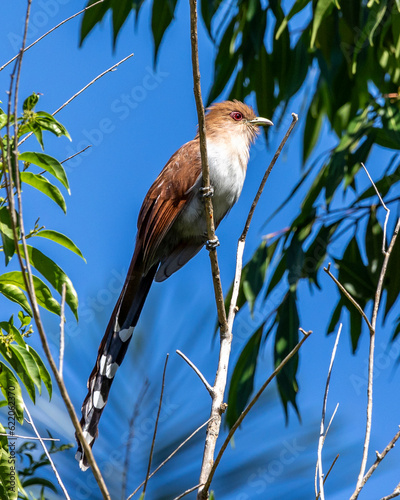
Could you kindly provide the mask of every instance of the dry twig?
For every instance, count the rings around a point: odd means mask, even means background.
[[[143,497],[144,497],[150,475],[150,472],[153,455],[154,448],[157,431],[158,425],[161,409],[164,390],[165,384],[165,379],[166,371],[169,355],[167,353],[164,367],[162,379],[162,385],[160,397],[158,410],[155,425],[153,437],[151,447],[146,477],[143,488]]]
[[[24,413],[25,412],[29,418],[25,420],[31,425],[33,430],[43,449],[50,463],[51,468],[52,468],[58,482],[67,500],[70,500],[70,497],[63,483],[55,465],[49,452],[44,442],[44,439],[40,435],[34,423],[30,413],[24,402],[23,402],[24,409]]]
[[[331,374],[338,344],[342,328],[342,324],[340,324],[334,345],[332,352],[326,383],[324,396],[323,401],[322,415],[321,420],[320,429],[320,433],[318,445],[318,456],[315,474],[315,488],[316,498],[321,497],[321,500],[325,500],[324,489],[324,478],[322,464],[322,451],[326,436],[330,427],[332,419],[336,412],[336,409],[325,433],[325,420],[326,410]],[[319,483],[319,493],[318,490],[318,481]]]
[[[194,431],[163,461],[149,476],[149,479],[161,469],[179,450],[203,428],[209,423],[209,420],[208,420],[200,426]],[[144,482],[144,480],[132,493],[126,500],[130,500],[140,489],[143,486]]]

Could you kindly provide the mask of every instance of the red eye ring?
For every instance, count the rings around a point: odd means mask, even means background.
[[[243,119],[243,117],[242,113],[235,111],[231,113],[230,112],[230,116],[236,121],[239,121]]]

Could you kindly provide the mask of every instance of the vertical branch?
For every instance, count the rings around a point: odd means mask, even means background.
[[[226,386],[228,369],[232,340],[232,336],[228,326],[218,262],[217,251],[214,249],[209,252],[212,272],[214,291],[220,328],[220,353],[212,397],[212,403],[210,419],[207,429],[199,483],[198,499],[207,498],[209,491],[202,486],[209,475],[213,464],[215,448],[221,425],[221,416],[224,410],[223,401]],[[203,186],[204,190],[210,190],[210,180],[207,151],[204,109],[201,94],[199,62],[198,57],[197,10],[197,0],[190,0],[191,34],[191,43],[194,92],[198,116],[200,148],[202,164]],[[204,198],[205,204],[205,214],[207,226],[207,233],[209,241],[215,241],[215,228],[213,214],[212,198],[208,196]]]
[[[388,250],[383,254],[385,255],[380,274],[374,300],[371,323],[368,368],[368,377],[367,396],[368,400],[367,405],[367,415],[366,428],[361,466],[357,482],[356,489],[351,498],[353,500],[357,498],[363,486],[363,481],[368,455],[371,434],[372,418],[373,394],[373,382],[374,360],[375,338],[377,316],[379,308],[384,281],[386,274],[388,262],[398,235],[400,228],[400,217],[397,221],[392,238],[389,245]]]
[[[324,478],[322,464],[322,450],[328,429],[325,433],[325,419],[327,402],[331,375],[332,370],[338,344],[342,328],[342,324],[340,324],[334,345],[329,366],[324,395],[323,402],[322,414],[320,426],[320,433],[318,445],[317,462],[315,478],[315,486],[316,498],[318,498],[317,477],[319,478],[319,493],[321,500],[325,500],[324,489]]]

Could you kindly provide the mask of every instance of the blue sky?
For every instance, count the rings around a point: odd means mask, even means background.
[[[42,93],[37,109],[53,111],[104,70],[134,51],[134,57],[101,79],[57,115],[72,136],[72,141],[45,136],[45,152],[62,160],[92,143],[92,147],[65,165],[71,186],[67,215],[29,188],[24,189],[26,226],[30,227],[39,215],[41,224],[69,235],[81,249],[88,263],[48,242],[39,241],[36,245],[61,265],[74,283],[80,299],[80,324],[68,313],[66,331],[65,380],[77,410],[86,394],[86,381],[94,363],[98,345],[120,289],[133,251],[138,211],[146,191],[172,153],[195,135],[197,117],[194,103],[190,53],[188,4],[180,1],[173,26],[168,31],[160,50],[157,71],[153,67],[153,44],[150,30],[149,5],[144,3],[136,31],[132,15],[121,33],[114,53],[111,48],[111,33],[109,16],[78,49],[79,18],[68,23],[26,53],[23,64],[20,100],[34,92]],[[100,425],[100,435],[94,450],[114,498],[120,498],[120,472],[125,453],[127,423],[145,378],[151,379],[150,389],[142,404],[136,430],[127,491],[132,491],[144,478],[165,355],[170,352],[163,412],[156,447],[155,464],[209,417],[209,396],[187,365],[174,352],[180,348],[212,381],[219,353],[212,338],[216,314],[208,255],[204,251],[167,282],[153,286],[125,363],[119,371]],[[322,293],[311,293],[306,285],[301,285],[301,327],[315,332],[302,348],[298,376],[300,387],[298,398],[302,424],[291,410],[287,427],[275,385],[271,386],[235,438],[235,446],[228,450],[213,485],[218,499],[293,498],[309,498],[313,495],[314,472],[323,393],[334,337],[325,337],[326,325],[338,296],[334,285],[327,276],[321,274]],[[221,246],[218,250],[224,289],[229,287],[234,272],[236,244],[253,197],[270,158],[291,121],[291,111],[299,113],[299,124],[271,176],[257,211],[246,244],[245,259],[249,258],[263,235],[286,227],[298,210],[303,189],[272,222],[262,227],[268,215],[285,199],[298,178],[301,166],[301,129],[304,124],[302,113],[306,95],[302,95],[290,106],[280,128],[272,128],[269,149],[261,136],[253,149],[242,197],[218,230]],[[365,418],[368,339],[365,331],[356,356],[351,354],[348,326],[345,320],[331,382],[328,406],[328,417],[339,402],[339,409],[324,447],[325,471],[338,452],[340,457],[325,488],[329,499],[349,498],[355,484],[361,458]],[[396,369],[400,342],[388,346],[390,328],[378,329],[374,417],[369,464],[374,460],[374,450],[382,450],[397,431],[400,404],[395,395],[399,376]],[[149,498],[168,499],[197,483],[204,433],[194,440],[149,483]],[[82,7],[84,2],[61,0],[34,1],[28,43]],[[50,406],[43,396],[31,412],[42,430],[49,429],[66,442],[73,442],[73,430],[57,393]],[[56,459],[73,499],[100,498],[89,473],[80,473],[71,450]],[[16,2],[2,12],[1,64],[15,55],[22,28],[26,2]],[[397,448],[391,452],[368,485],[363,498],[377,498],[391,492],[397,483],[395,470],[399,457]],[[232,368],[248,335],[255,329],[263,311],[258,305],[254,321],[245,314],[238,315],[234,330]],[[207,95],[212,79],[214,48],[203,29],[199,31],[203,97]],[[267,343],[256,377],[256,388],[268,377],[272,367],[271,343]],[[55,355],[58,349],[58,318],[43,312],[46,329]],[[380,165],[387,163],[388,154],[378,150],[371,156],[369,170],[378,175]],[[325,132],[313,158],[333,145],[335,140]],[[10,65],[0,75],[3,104],[9,84]],[[1,298],[1,315],[7,318],[16,310]],[[24,150],[40,150],[33,138],[24,144]],[[41,352],[37,335],[32,335],[32,343]],[[309,89],[314,84],[315,74],[308,76]],[[331,251],[340,255],[343,242]],[[369,182],[361,177],[358,181],[361,187]]]

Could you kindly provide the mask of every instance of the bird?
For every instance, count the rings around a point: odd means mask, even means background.
[[[259,133],[260,127],[274,125],[269,119],[256,116],[251,107],[237,100],[215,103],[208,108],[205,117],[206,139],[211,189],[205,191],[202,186],[202,168],[199,133],[174,153],[149,189],[139,212],[135,248],[124,285],[113,311],[98,350],[97,359],[87,384],[88,392],[82,404],[81,426],[85,440],[92,447],[97,437],[99,421],[108,399],[109,392],[117,371],[123,360],[152,283],[164,281],[188,262],[207,244],[207,231],[204,204],[204,196],[212,195],[214,219],[216,228],[237,201],[241,193],[248,164],[250,147]],[[76,457],[82,470],[86,470],[89,465],[78,437]],[[218,245],[218,241],[208,242],[211,250]]]

